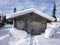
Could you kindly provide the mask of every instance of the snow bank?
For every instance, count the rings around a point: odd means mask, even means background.
[[[55,29],[46,29],[44,35],[45,38],[49,38],[53,36],[55,33]]]
[[[15,28],[12,28],[10,31],[10,32],[14,37],[19,38],[26,38],[27,36],[27,32],[23,31],[24,30],[19,30]]]
[[[0,36],[3,36],[9,33],[9,32],[12,27],[12,25],[7,24],[1,28],[0,29]]]
[[[51,29],[52,28],[56,28],[57,27],[55,23],[47,23],[47,28]]]
[[[55,23],[51,23],[49,24],[48,22],[47,27],[46,31],[45,29],[44,37],[47,38],[53,37],[57,28],[56,24]]]
[[[56,23],[58,30],[60,30],[60,22],[58,22]]]

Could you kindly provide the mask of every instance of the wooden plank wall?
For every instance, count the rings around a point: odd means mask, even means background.
[[[28,33],[35,34],[40,34],[42,31],[43,33],[46,27],[47,20],[44,18],[39,16],[39,15],[32,13],[28,13],[30,14],[26,14],[22,16],[16,18],[15,21],[15,27],[19,29],[27,31]]]

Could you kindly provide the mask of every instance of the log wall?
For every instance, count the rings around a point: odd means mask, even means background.
[[[16,29],[24,30],[33,35],[38,34],[39,34],[45,31],[47,20],[44,18],[38,15],[33,13],[28,13],[30,14],[26,14],[22,16],[20,16],[16,18],[15,19],[15,23],[14,27],[18,28]]]

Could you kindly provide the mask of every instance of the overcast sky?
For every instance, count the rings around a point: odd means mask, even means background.
[[[54,4],[54,0],[0,0],[0,13],[8,14],[13,12],[13,8],[16,7],[17,9],[17,11],[19,11],[23,9],[24,11],[24,9],[35,8],[38,10],[39,10],[51,16],[52,14],[52,12]],[[60,17],[60,0],[55,0],[56,4],[56,10],[57,8],[56,12],[56,16],[59,17]]]

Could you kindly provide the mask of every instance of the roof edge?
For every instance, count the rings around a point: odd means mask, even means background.
[[[56,20],[52,17],[36,9],[32,8],[31,8],[29,9],[28,9],[21,11],[14,13],[7,14],[6,18],[9,19],[9,18],[13,18],[15,16],[15,17],[19,15],[21,15],[32,12],[37,14],[43,17],[48,19],[49,20],[54,21]],[[14,16],[12,16],[13,14]]]

